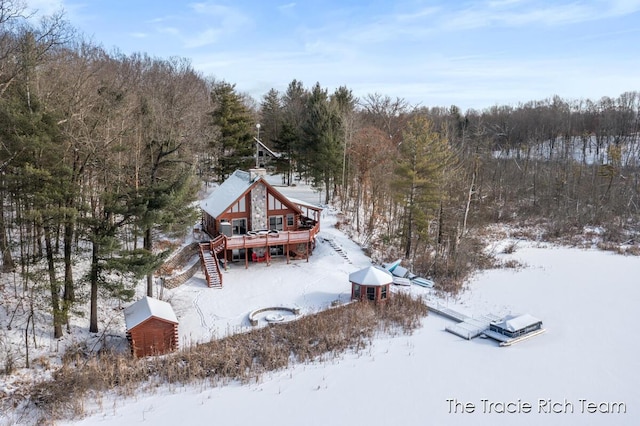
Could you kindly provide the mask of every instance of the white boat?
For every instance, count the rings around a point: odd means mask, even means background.
[[[393,277],[393,284],[401,286],[409,286],[411,285],[411,281],[407,278],[397,277]]]
[[[420,286],[429,288],[433,288],[434,284],[435,283],[431,280],[421,277],[415,277],[410,280],[411,282],[412,283]]]
[[[399,265],[395,267],[391,273],[396,277],[406,278],[408,273],[409,273],[409,270]]]

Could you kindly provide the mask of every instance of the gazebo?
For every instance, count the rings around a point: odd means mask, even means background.
[[[349,275],[349,280],[352,285],[352,289],[351,300],[370,300],[376,303],[384,302],[390,295],[389,288],[393,281],[393,276],[387,271],[374,266],[370,266],[361,270],[354,272]]]

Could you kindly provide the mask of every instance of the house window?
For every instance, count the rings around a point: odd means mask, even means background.
[[[382,286],[381,289],[381,299],[386,299],[387,297],[387,286]]]
[[[375,294],[376,288],[374,287],[367,287],[366,291],[366,295],[368,300],[375,300]]]
[[[245,218],[241,218],[237,219],[232,219],[231,224],[232,222],[232,235],[241,235],[246,234],[247,230],[247,219]]]
[[[356,299],[360,299],[361,295],[361,291],[360,286],[359,284],[354,284],[353,286],[354,294],[354,298]]]
[[[271,210],[281,210],[285,208],[280,201],[273,196],[273,194],[268,194],[268,209]]]
[[[280,231],[283,230],[283,216],[270,216],[269,219],[269,229],[272,230],[276,230]]]
[[[234,203],[231,209],[232,214],[233,213],[240,212],[245,212],[246,210],[246,204],[245,199],[243,196],[238,202]]]
[[[293,227],[294,225],[294,215],[292,214],[287,214],[286,218],[287,222],[287,227]]]

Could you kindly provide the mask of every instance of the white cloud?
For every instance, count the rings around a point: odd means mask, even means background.
[[[536,2],[525,2],[517,0],[510,0],[496,1],[492,1],[475,3],[459,11],[453,11],[442,20],[442,26],[450,30],[465,30],[493,26],[519,26],[540,24],[545,25],[562,25],[596,21],[606,18],[631,14],[640,10],[640,0],[630,0],[579,2],[575,1],[562,3],[557,2],[545,7]]]
[[[202,47],[216,43],[224,31],[212,28],[208,28],[198,33],[187,37],[182,37],[183,43],[186,48],[195,48]]]
[[[248,23],[250,19],[238,9],[208,2],[206,3],[192,3],[190,7],[196,14],[206,16],[207,19],[212,18],[215,23],[227,28],[234,28]]]
[[[292,3],[289,3],[278,6],[279,11],[283,11],[295,8],[296,7],[296,3],[294,2],[290,2]]]
[[[525,0],[495,0],[491,1],[488,1],[487,4],[490,8],[498,8],[515,4],[521,3]]]
[[[612,0],[605,2],[609,7],[609,16],[616,16],[625,15],[637,12],[640,10],[640,0]]]
[[[173,19],[181,21],[181,30],[177,30],[173,33],[180,41],[184,47],[189,49],[203,47],[217,43],[220,39],[226,35],[233,34],[242,30],[251,23],[251,20],[237,9],[209,2],[202,2],[198,3],[190,3],[189,8],[196,13],[196,18],[181,17],[179,16]]]
[[[166,26],[168,27],[160,27],[159,26],[158,31],[164,34],[166,34],[180,37],[181,32],[179,28],[174,27],[170,27]]]
[[[410,21],[408,22],[419,20],[424,18],[433,16],[441,10],[441,8],[435,7],[424,8],[416,11],[412,13],[402,13],[395,15],[394,19],[399,22],[405,22]]]
[[[64,8],[65,8],[65,2],[62,0],[27,0],[26,2],[28,10],[35,12],[39,16],[51,15],[52,14],[58,12]]]

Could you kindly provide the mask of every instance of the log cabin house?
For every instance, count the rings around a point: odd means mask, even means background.
[[[252,262],[264,262],[268,265],[274,256],[286,257],[288,263],[293,258],[308,259],[315,246],[315,238],[319,231],[321,208],[311,204],[284,196],[265,179],[266,169],[258,168],[248,172],[237,170],[226,180],[207,198],[201,202],[202,216],[202,228],[212,239],[207,243],[201,244],[201,258],[209,286],[221,286],[220,261],[225,265],[229,262],[244,261],[246,267]]]

